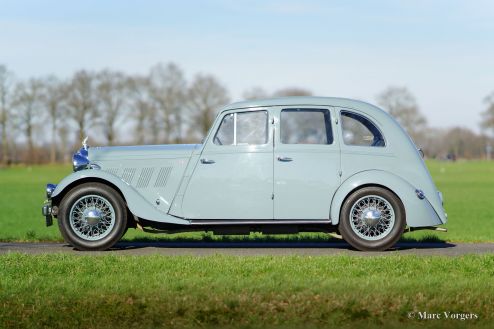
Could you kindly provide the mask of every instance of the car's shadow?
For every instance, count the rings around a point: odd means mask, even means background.
[[[342,250],[356,250],[344,241],[338,242],[273,242],[269,241],[263,242],[254,241],[228,242],[203,241],[191,242],[177,241],[179,242],[165,241],[123,241],[118,243],[109,250],[115,251],[148,248],[172,248],[205,249],[231,249],[240,248],[263,249],[285,249],[298,248],[319,249],[324,248]],[[399,242],[392,248],[388,250],[393,251],[419,249],[423,250],[428,249],[438,249],[451,248],[457,245],[447,242],[410,242]]]

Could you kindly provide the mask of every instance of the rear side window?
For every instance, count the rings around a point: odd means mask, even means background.
[[[385,143],[384,137],[380,131],[370,120],[363,116],[352,112],[342,111],[341,114],[343,140],[346,145],[361,146],[384,147]]]
[[[281,121],[280,125],[281,143],[286,144],[333,144],[333,136],[331,126],[331,119],[329,110],[325,109],[284,109],[281,113]]]
[[[260,145],[268,143],[268,116],[267,111],[253,111],[251,112],[244,112],[228,114],[224,117],[213,140],[214,144],[219,145]]]

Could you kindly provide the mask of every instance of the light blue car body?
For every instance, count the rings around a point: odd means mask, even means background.
[[[75,172],[63,179],[52,193],[52,199],[60,198],[71,188],[83,182],[94,181],[104,182],[118,190],[124,198],[129,210],[134,216],[154,222],[188,225],[204,220],[215,221],[269,221],[284,223],[309,221],[338,225],[342,205],[347,195],[362,187],[372,185],[385,187],[395,193],[403,203],[406,214],[406,222],[409,227],[435,226],[446,223],[447,217],[442,204],[442,197],[435,186],[419,152],[407,133],[389,114],[374,106],[360,101],[338,98],[314,97],[290,97],[235,103],[222,108],[202,144],[110,147],[89,147],[89,158],[93,168]],[[334,141],[331,145],[313,144],[280,144],[280,112],[290,108],[309,108],[326,109],[330,111]],[[213,138],[224,116],[231,113],[266,110],[269,117],[269,134],[268,143],[261,145],[215,145]],[[340,112],[344,110],[361,115],[372,121],[382,133],[386,142],[385,147],[378,147],[346,145],[343,141]],[[275,161],[279,157],[290,157],[294,161],[287,162]],[[422,191],[425,198],[419,198],[417,191]]]

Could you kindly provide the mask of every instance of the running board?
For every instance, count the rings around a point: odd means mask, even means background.
[[[331,221],[325,220],[190,220],[190,225],[206,225],[204,226],[211,225],[294,225],[317,224],[331,224]]]
[[[409,227],[405,229],[405,233],[407,232],[411,232],[421,230],[432,230],[440,232],[447,232],[447,228],[431,226],[427,226],[423,227]]]

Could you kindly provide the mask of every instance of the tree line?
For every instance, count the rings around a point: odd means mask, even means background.
[[[389,87],[377,96],[377,103],[389,112],[408,132],[418,147],[422,148],[424,152],[428,157],[435,158],[445,158],[454,159],[458,158],[475,159],[491,158],[492,147],[494,146],[494,142],[492,138],[494,135],[494,92],[483,100],[486,107],[485,111],[481,115],[481,121],[479,125],[481,129],[482,133],[479,134],[467,128],[459,126],[446,128],[438,128],[429,126],[425,116],[421,113],[416,99],[408,89],[403,87]]]
[[[93,145],[190,143],[199,142],[207,133],[220,107],[230,102],[229,90],[212,74],[196,74],[191,81],[187,81],[183,70],[174,63],[153,65],[146,74],[129,75],[119,71],[105,69],[100,71],[79,70],[66,80],[54,76],[36,77],[25,80],[19,79],[4,65],[0,65],[0,163],[4,165],[23,163],[67,162],[77,143],[89,134]],[[446,129],[438,129],[428,126],[425,118],[420,111],[414,96],[405,87],[389,87],[376,97],[376,102],[391,113],[410,134],[418,146],[422,145],[427,155],[433,157],[442,157],[452,153],[459,157],[472,158],[485,157],[486,146],[491,142],[486,134],[478,134],[466,128],[457,127]],[[283,88],[271,94],[258,86],[243,92],[243,99],[255,99],[280,96],[296,96],[313,95],[309,90],[297,87]],[[485,101],[487,108],[483,115],[482,127],[494,133],[494,91]]]
[[[143,75],[128,75],[122,72],[107,69],[97,72],[83,70],[77,71],[68,79],[63,80],[53,76],[18,81],[13,74],[4,66],[0,66],[0,127],[2,139],[0,152],[2,164],[22,162],[30,163],[66,161],[73,143],[79,143],[89,133],[93,143],[113,145],[120,144],[123,138],[127,143],[148,144],[195,142],[204,136],[215,117],[216,109],[230,101],[227,89],[213,76],[208,74],[197,74],[192,81],[188,83],[181,68],[172,63],[166,65],[158,64],[152,67],[148,73]]]

